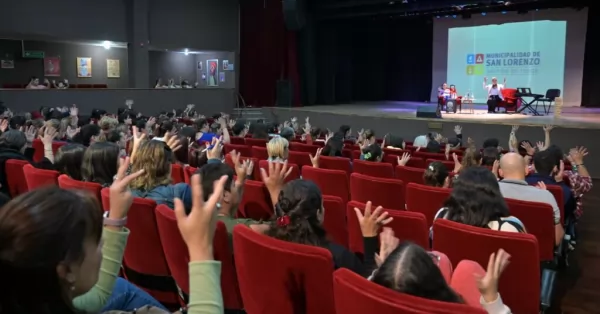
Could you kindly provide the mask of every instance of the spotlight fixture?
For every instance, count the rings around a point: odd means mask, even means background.
[[[110,41],[104,41],[102,44],[103,47],[108,50],[109,49],[111,48],[112,44]]]

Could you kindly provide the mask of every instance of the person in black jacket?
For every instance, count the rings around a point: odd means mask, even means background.
[[[53,169],[52,162],[46,158],[37,163],[33,162],[34,149],[28,147],[28,140],[23,132],[15,130],[10,130],[0,134],[0,192],[9,195],[9,189],[6,176],[5,167],[6,161],[10,159],[25,160],[37,168],[48,169]]]

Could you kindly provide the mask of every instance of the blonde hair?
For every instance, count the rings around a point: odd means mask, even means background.
[[[98,123],[100,127],[103,131],[108,131],[112,130],[116,128],[118,124],[118,120],[114,118],[107,116],[103,116]]]
[[[147,140],[142,142],[136,152],[132,167],[131,172],[134,173],[144,168],[144,173],[133,181],[130,186],[133,189],[148,191],[162,185],[166,185],[171,184],[171,166],[173,158],[173,153],[163,141]]]
[[[288,153],[289,143],[285,138],[281,137],[273,137],[267,144],[267,149],[269,158],[276,159],[274,158],[287,159]]]
[[[482,156],[478,149],[473,147],[469,147],[464,152],[461,164],[463,169],[469,167],[474,166],[478,166],[481,164]]]

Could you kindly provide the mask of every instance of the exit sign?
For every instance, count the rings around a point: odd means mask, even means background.
[[[42,51],[24,51],[23,53],[23,57],[26,58],[40,58],[40,59],[45,57],[45,53]]]

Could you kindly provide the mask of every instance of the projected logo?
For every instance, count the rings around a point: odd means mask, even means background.
[[[467,54],[467,62],[466,74],[469,75],[483,75],[484,73],[484,65],[485,58],[484,54],[477,53],[479,54]]]

